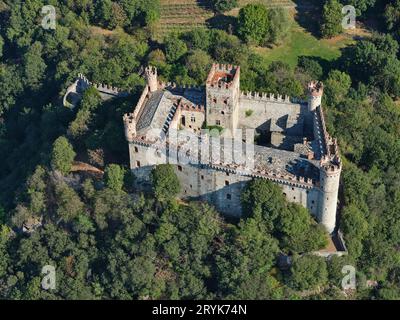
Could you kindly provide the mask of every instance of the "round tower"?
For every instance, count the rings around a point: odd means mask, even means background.
[[[334,231],[336,224],[336,218],[338,195],[340,181],[341,167],[340,159],[338,163],[333,165],[331,161],[326,164],[321,165],[320,172],[320,194],[318,221],[324,226],[330,234]]]
[[[313,81],[308,84],[308,91],[309,95],[308,100],[308,107],[309,111],[313,111],[319,106],[321,106],[322,99],[324,86],[322,82],[319,82]]]
[[[128,142],[134,141],[133,140],[136,135],[136,121],[132,113],[131,113],[123,115],[123,118],[125,130],[125,135]]]
[[[145,75],[150,92],[154,92],[158,90],[157,67],[148,66],[145,70]]]

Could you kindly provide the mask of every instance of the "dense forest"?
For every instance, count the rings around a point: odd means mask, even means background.
[[[0,0],[0,255],[0,299],[355,299],[400,299],[400,71],[399,48],[400,0],[335,0],[315,1],[319,37],[331,37],[341,33],[341,4],[351,4],[356,7],[359,21],[371,24],[372,35],[361,38],[342,50],[341,57],[331,62],[312,57],[300,57],[296,69],[280,61],[265,65],[250,46],[279,45],[285,38],[291,18],[284,9],[268,9],[261,5],[249,5],[241,9],[235,24],[223,29],[201,28],[181,33],[169,33],[161,42],[152,37],[161,11],[158,0],[49,0]],[[202,84],[213,61],[241,65],[243,90],[272,92],[305,98],[307,81],[318,79],[325,82],[324,104],[330,133],[338,138],[344,160],[340,222],[349,254],[327,260],[308,253],[324,248],[328,236],[304,208],[286,202],[279,187],[263,180],[253,180],[243,193],[244,216],[240,221],[228,221],[208,204],[176,201],[175,196],[179,191],[179,183],[168,165],[160,165],[152,173],[154,188],[152,194],[142,194],[132,189],[132,177],[128,169],[128,153],[121,116],[132,109],[144,85],[141,70],[147,63],[156,66],[162,79],[180,84]],[[66,89],[75,79],[79,72],[94,82],[110,84],[131,92],[129,97],[102,102],[96,90],[88,89],[76,109],[64,107],[61,102]],[[343,265],[353,265],[357,272],[357,290],[345,292],[341,291],[342,269]],[[53,264],[57,271],[57,288],[49,291],[41,289],[42,267]],[[43,5],[53,5],[57,12],[56,30],[41,27]],[[237,1],[215,0],[214,4],[217,15],[238,5]],[[278,268],[277,261],[280,254],[291,254],[293,262],[290,268]],[[98,168],[98,173],[79,170],[77,163],[87,163]],[[41,224],[32,232],[23,232],[24,226]]]

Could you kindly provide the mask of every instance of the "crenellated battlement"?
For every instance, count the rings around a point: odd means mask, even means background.
[[[103,93],[114,96],[121,97],[125,97],[129,95],[129,93],[128,92],[116,87],[108,85],[109,84],[99,84],[91,82],[86,78],[83,74],[79,73],[78,76],[79,83],[77,84],[82,88],[87,88],[90,86],[92,86],[100,92]]]
[[[308,85],[308,91],[310,95],[315,96],[322,96],[323,94],[324,86],[322,82],[318,81],[311,81]]]
[[[132,142],[134,139],[136,135],[136,123],[137,121],[135,115],[132,113],[127,113],[129,114],[124,114],[123,118],[125,130],[125,134],[127,141]]]
[[[149,67],[146,67],[144,72],[150,92],[154,92],[158,90],[158,79],[157,68],[152,66],[147,66]]]
[[[176,171],[183,188],[182,197],[200,197],[212,202],[223,212],[234,212],[240,217],[240,190],[245,186],[245,182],[255,178],[267,179],[280,185],[283,193],[288,200],[303,205],[327,228],[328,232],[334,232],[342,163],[338,143],[328,133],[323,110],[321,105],[324,88],[323,82],[313,81],[308,84],[308,94],[307,101],[275,93],[240,91],[240,67],[228,64],[213,64],[204,86],[181,85],[171,82],[158,81],[157,69],[150,66],[143,70],[147,83],[134,111],[124,116],[125,133],[130,147],[131,169],[136,173],[139,181],[148,181],[148,174],[154,163],[145,156],[149,153],[155,157],[157,164],[164,159],[158,155],[159,150],[166,155],[178,153]],[[246,150],[245,160],[250,162],[233,161],[225,152],[229,152],[229,144],[225,145],[225,140],[199,153],[195,145],[207,145],[209,141],[203,140],[202,129],[205,122],[209,126],[218,126],[225,129],[223,139],[232,138],[229,133],[239,128],[267,133],[273,147],[267,147],[262,144],[255,144],[254,151],[247,152],[255,139],[241,147]],[[182,139],[170,141],[171,130],[175,130]],[[193,142],[185,137],[185,129],[195,138],[200,139]],[[84,77],[82,82],[85,87],[89,82]]]
[[[290,97],[286,95],[282,95],[278,94],[276,95],[272,93],[268,93],[252,92],[246,92],[242,91],[240,95],[241,100],[242,99],[246,99],[258,101],[274,102],[287,103],[293,103],[293,99]],[[297,103],[301,100],[296,100]]]
[[[238,87],[240,79],[240,67],[231,65],[219,64],[213,64],[210,72],[207,78],[206,83],[207,87],[217,89],[225,89],[229,90],[233,87]]]

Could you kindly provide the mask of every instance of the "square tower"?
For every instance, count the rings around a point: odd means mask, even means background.
[[[206,121],[208,126],[220,126],[231,131],[231,132],[238,127],[239,113],[240,81],[240,67],[236,66],[219,64],[213,64],[213,65],[207,79],[206,86]]]

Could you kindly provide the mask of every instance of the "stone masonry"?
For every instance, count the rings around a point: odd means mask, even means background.
[[[323,83],[313,82],[308,85],[309,101],[305,102],[285,96],[264,93],[244,92],[240,91],[240,66],[214,64],[210,72],[204,87],[179,87],[172,83],[163,83],[158,81],[156,67],[147,67],[145,73],[147,84],[133,112],[124,116],[125,134],[129,145],[130,167],[136,178],[135,186],[144,190],[151,187],[150,172],[155,165],[163,163],[176,153],[173,164],[182,186],[181,198],[196,199],[210,202],[224,214],[237,217],[241,215],[241,192],[248,181],[254,178],[267,179],[280,185],[288,201],[296,202],[309,209],[312,215],[331,233],[335,230],[339,183],[342,166],[337,141],[327,133],[321,101],[323,93]],[[251,166],[239,161],[230,162],[211,159],[215,152],[222,153],[231,147],[236,129],[242,129],[240,140],[243,141],[244,158],[252,162]],[[225,129],[220,137],[204,136],[201,129],[208,126]],[[209,150],[196,154],[194,146],[211,140],[217,143],[210,149],[212,156],[208,154]],[[180,136],[185,133],[185,139],[174,144],[166,139],[173,134]]]

